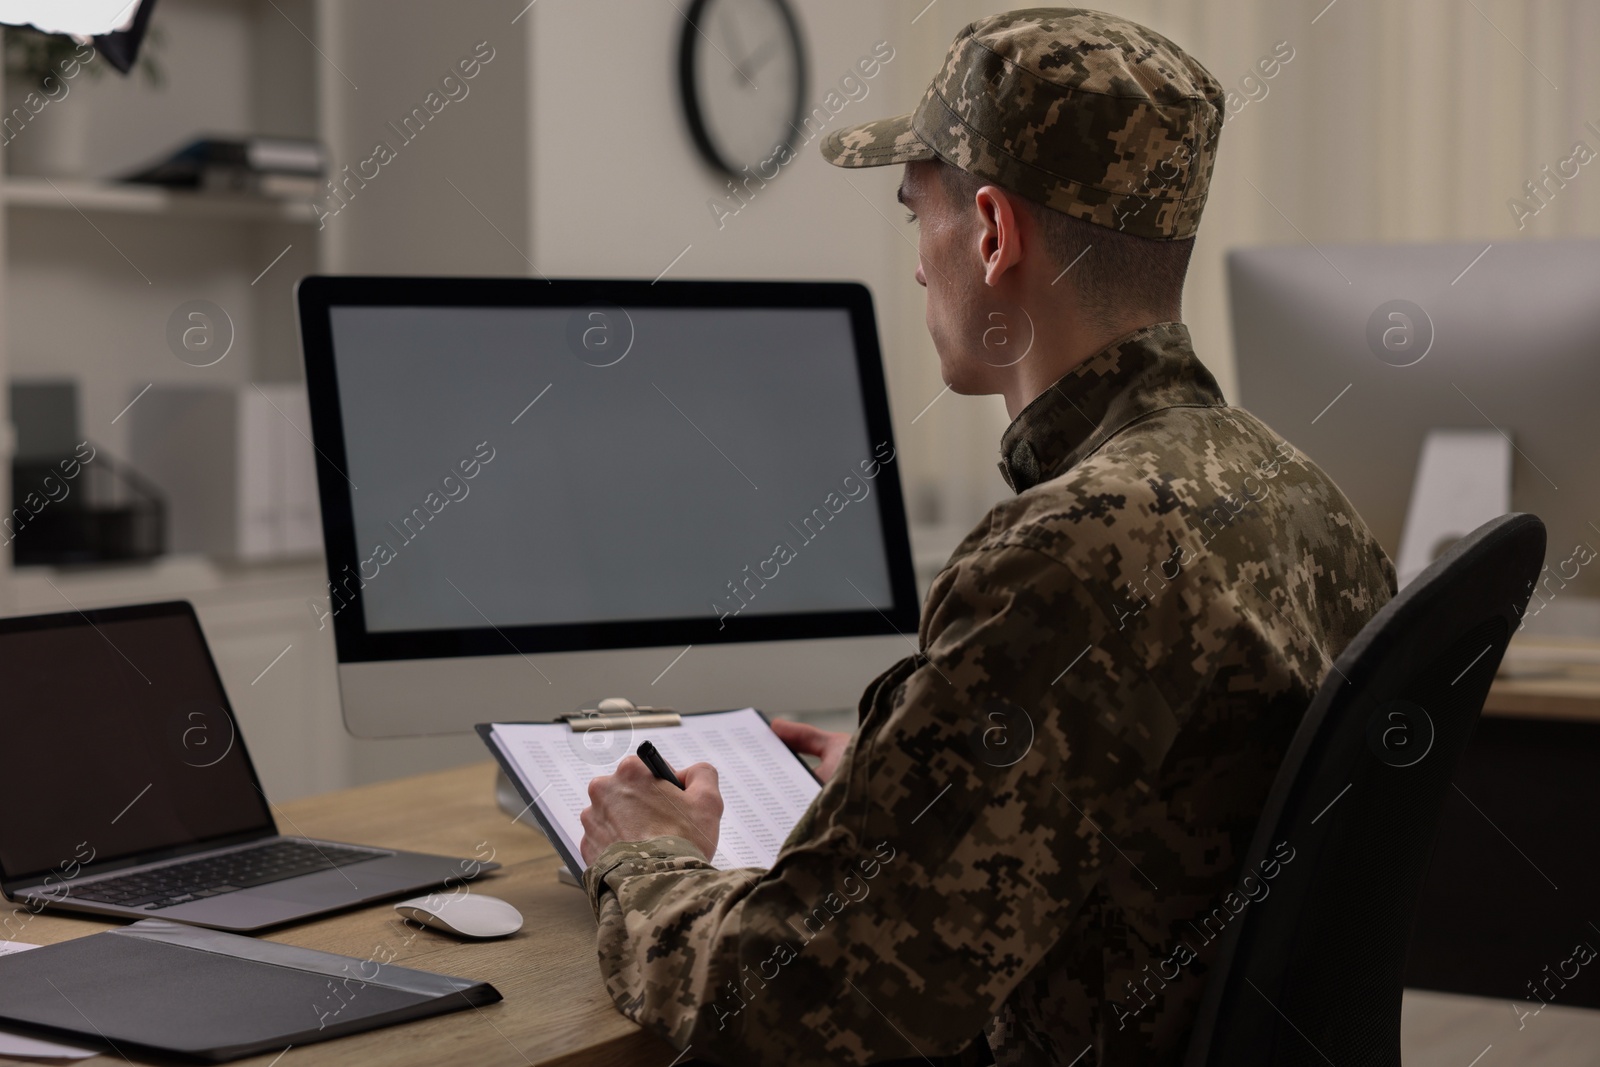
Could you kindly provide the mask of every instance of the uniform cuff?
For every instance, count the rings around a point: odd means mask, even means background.
[[[702,852],[684,837],[668,835],[635,842],[617,842],[606,848],[583,872],[583,883],[592,907],[598,917],[602,898],[608,889],[614,889],[624,879],[637,875],[710,868],[710,864]]]

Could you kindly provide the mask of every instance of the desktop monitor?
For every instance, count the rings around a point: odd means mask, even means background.
[[[308,610],[333,631],[346,727],[360,737],[463,732],[479,721],[547,720],[593,708],[605,696],[679,710],[751,706],[782,714],[853,707],[870,679],[914,649],[919,610],[871,298],[864,286],[844,283],[314,277],[299,282],[297,299],[309,391],[329,585]]]
[[[1539,514],[1549,529],[1548,571],[1541,585],[1541,627],[1562,616],[1579,635],[1596,626],[1600,565],[1590,547],[1600,548],[1600,428],[1592,408],[1600,389],[1600,303],[1594,283],[1600,276],[1600,240],[1562,240],[1487,244],[1332,245],[1247,248],[1229,252],[1227,265],[1238,374],[1238,402],[1272,426],[1333,476],[1391,556],[1397,557],[1421,446],[1430,429],[1497,431],[1511,441],[1511,510]]]

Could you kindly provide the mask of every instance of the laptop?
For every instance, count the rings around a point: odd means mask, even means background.
[[[477,876],[499,864],[281,835],[258,779],[191,603],[176,602],[0,619],[0,888],[8,899],[29,906],[134,919],[158,918],[229,931],[253,931]]]

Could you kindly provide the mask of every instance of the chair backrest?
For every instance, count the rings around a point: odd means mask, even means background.
[[[1511,514],[1490,522],[1453,546],[1379,612],[1338,657],[1298,729],[1267,801],[1242,871],[1239,898],[1249,900],[1222,935],[1184,1067],[1346,1067],[1400,1067],[1400,1005],[1408,938],[1444,799],[1511,634],[1516,630],[1543,562],[1546,529],[1533,515]]]

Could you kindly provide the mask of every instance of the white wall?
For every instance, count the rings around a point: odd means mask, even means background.
[[[841,171],[821,159],[818,136],[735,216],[719,221],[707,201],[727,197],[726,182],[701,162],[693,146],[676,88],[681,16],[672,4],[641,4],[633,0],[541,0],[533,10],[533,217],[535,262],[546,275],[598,275],[653,278],[684,251],[668,278],[859,279],[874,292],[908,499],[915,515],[933,490],[944,491],[964,514],[1007,492],[992,462],[976,487],[959,452],[995,453],[1005,416],[997,398],[943,398],[913,426],[912,421],[942,390],[936,359],[922,323],[923,292],[913,279],[915,233],[893,198],[902,167]],[[808,111],[880,41],[895,49],[893,57],[867,85],[868,94],[841,109],[826,130],[913,109],[937,65],[913,7],[832,0],[796,4],[809,54]],[[599,39],[596,28],[623,25],[626,31]]]
[[[384,0],[323,0],[317,36],[330,59],[314,66],[321,86],[322,130],[340,183],[353,174],[347,205],[324,200],[320,234],[326,247],[323,269],[337,273],[513,275],[528,273],[527,126],[529,56],[526,21],[512,24],[517,8],[504,0],[454,0],[450,3]],[[397,128],[431,93],[438,111],[416,133]],[[394,152],[391,161],[367,165],[380,141]],[[473,78],[461,78],[460,62],[478,63]]]
[[[1485,243],[1600,232],[1600,178],[1585,173],[1520,232],[1505,204],[1540,167],[1566,157],[1575,138],[1600,151],[1600,138],[1581,126],[1600,117],[1600,72],[1588,54],[1600,37],[1600,6],[1576,0],[1528,4],[1515,0],[1415,0],[1384,5],[1356,0],[1146,0],[1101,5],[1164,32],[1200,59],[1226,87],[1234,88],[1279,41],[1289,41],[1296,56],[1227,126],[1186,292],[1185,312],[1200,354],[1228,393],[1237,392],[1222,263],[1228,247],[1269,243],[1482,239]],[[910,504],[936,485],[957,528],[977,519],[984,504],[1007,493],[993,465],[1006,415],[995,398],[944,397],[913,426],[910,422],[942,388],[922,322],[922,293],[912,280],[915,234],[892,201],[900,168],[842,172],[823,163],[813,146],[720,233],[704,203],[719,185],[696,160],[676,99],[673,67],[679,15],[671,5],[603,0],[541,0],[534,9],[534,260],[543,271],[652,277],[688,244],[673,277],[859,277],[875,291]],[[1018,4],[951,0],[870,4],[810,0],[796,5],[810,45],[813,97],[876,40],[890,40],[897,54],[867,98],[840,113],[839,125],[911,110],[965,22]],[[626,31],[597,38],[597,27],[625,26]]]

